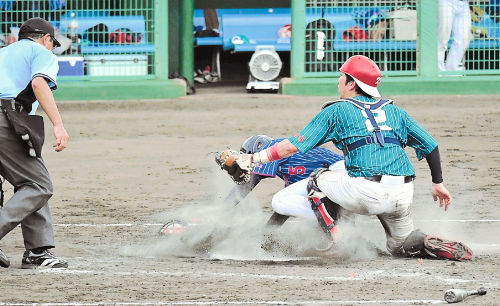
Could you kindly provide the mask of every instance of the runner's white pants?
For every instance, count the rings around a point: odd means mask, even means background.
[[[317,220],[307,196],[307,185],[310,179],[308,178],[290,185],[276,193],[273,197],[272,202],[272,206],[274,211],[280,214],[295,217],[303,218],[313,220]],[[330,166],[330,169],[337,169],[345,171],[345,165],[343,161],[340,161]]]
[[[275,194],[272,199],[272,206],[274,211],[282,215],[290,216],[308,219],[313,220],[317,220],[313,211],[312,212],[311,204],[308,199],[307,192],[307,186],[309,179],[307,178],[290,185]]]
[[[471,16],[467,0],[439,0],[438,7],[438,68],[442,71],[452,71],[461,70],[460,65],[467,49],[472,38],[471,27]],[[445,53],[448,48],[448,44],[451,34],[453,34],[453,40],[448,53],[446,63],[444,61]]]

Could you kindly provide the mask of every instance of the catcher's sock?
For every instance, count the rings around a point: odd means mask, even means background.
[[[447,259],[459,261],[464,261],[473,259],[473,254],[471,250],[464,244],[460,242],[449,240],[439,238],[434,236],[428,235],[424,241],[424,249],[426,253],[435,258],[443,259]]]

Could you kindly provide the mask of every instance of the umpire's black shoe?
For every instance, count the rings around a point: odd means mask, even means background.
[[[40,254],[36,254],[30,250],[25,251],[23,256],[21,268],[25,269],[44,268],[68,268],[68,263],[64,260],[55,256],[47,250],[44,251]]]
[[[8,258],[2,250],[0,248],[0,265],[1,267],[5,267],[6,268],[10,266],[10,262]]]

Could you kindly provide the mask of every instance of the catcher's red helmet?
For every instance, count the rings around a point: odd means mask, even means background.
[[[353,78],[358,86],[365,92],[370,95],[374,97],[380,97],[377,87],[381,80],[381,72],[379,68],[376,63],[369,58],[361,55],[356,55],[347,59],[343,65],[341,66],[340,71],[349,75]]]

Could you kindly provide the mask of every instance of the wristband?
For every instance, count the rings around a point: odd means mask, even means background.
[[[258,163],[267,163],[271,161],[275,161],[283,158],[278,154],[277,144],[275,144],[271,147],[253,154],[252,157],[252,162],[257,164]]]
[[[269,161],[273,161],[282,159],[278,152],[278,142],[271,147],[267,149],[266,148],[266,152],[268,156]]]

